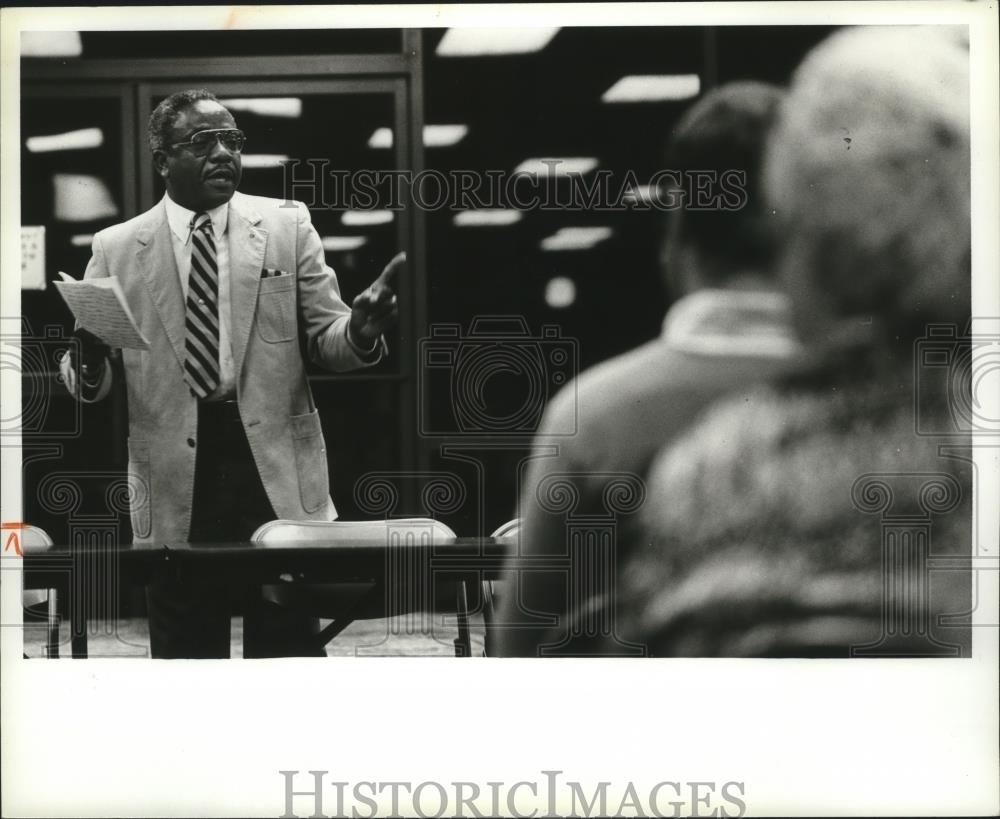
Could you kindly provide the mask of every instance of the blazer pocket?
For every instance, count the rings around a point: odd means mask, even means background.
[[[329,477],[325,446],[318,411],[314,410],[309,413],[290,417],[300,497],[304,510],[310,513],[318,511],[326,504],[329,496]]]
[[[262,278],[259,283],[257,306],[257,323],[258,333],[264,342],[275,343],[291,341],[296,338],[296,301],[295,278],[290,275]]]
[[[148,442],[130,438],[128,442],[129,462],[127,478],[128,482],[130,514],[134,538],[147,539],[151,533],[151,512],[152,502],[150,457]]]

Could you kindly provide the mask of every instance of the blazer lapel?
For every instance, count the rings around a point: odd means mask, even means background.
[[[250,328],[256,307],[260,277],[263,265],[268,232],[258,226],[262,218],[245,203],[238,193],[230,201],[228,231],[230,270],[231,310],[231,340],[233,351],[235,376],[239,377],[244,361]]]
[[[137,266],[149,290],[179,364],[183,370],[184,360],[185,318],[184,299],[172,246],[164,205],[162,201],[149,212],[149,217],[139,229],[136,235],[140,246],[136,255]]]

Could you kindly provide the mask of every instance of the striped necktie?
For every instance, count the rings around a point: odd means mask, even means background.
[[[205,398],[218,387],[220,378],[219,346],[218,285],[218,265],[211,220],[206,213],[198,213],[193,220],[191,267],[189,276],[186,311],[185,379],[199,398]]]

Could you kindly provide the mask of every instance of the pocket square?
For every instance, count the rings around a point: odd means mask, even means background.
[[[261,275],[261,278],[266,278],[283,276],[288,275],[288,272],[280,269],[264,268]]]

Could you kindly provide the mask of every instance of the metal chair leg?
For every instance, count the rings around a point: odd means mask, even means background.
[[[48,602],[47,642],[46,655],[48,659],[59,659],[59,623],[57,599],[57,590],[51,587],[48,591]]]
[[[496,608],[497,602],[494,592],[494,583],[490,579],[482,582],[484,633],[484,645],[483,656],[487,657],[496,656]]]
[[[468,608],[468,599],[465,581],[458,583],[456,595],[456,603],[458,635],[454,642],[456,657],[471,657],[472,652],[471,635]]]

